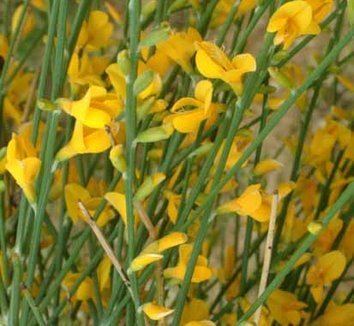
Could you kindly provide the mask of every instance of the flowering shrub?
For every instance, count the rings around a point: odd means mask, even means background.
[[[3,0],[0,6],[0,295],[1,324],[14,325],[217,325],[351,325],[354,319],[353,291],[350,287],[354,249],[353,199],[354,195],[353,68],[354,0],[152,0],[104,1],[82,0]]]

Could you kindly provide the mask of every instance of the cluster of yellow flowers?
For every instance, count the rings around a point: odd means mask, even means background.
[[[190,0],[112,1],[26,0],[14,8],[9,0],[1,4],[0,69],[0,316],[10,325],[29,324],[142,325],[147,324],[196,326],[249,324],[264,325],[351,325],[354,319],[353,291],[350,287],[354,251],[353,190],[354,153],[353,108],[354,82],[348,77],[353,71],[353,51],[346,45],[353,39],[354,29],[346,19],[353,15],[353,2],[344,0],[257,1],[253,0]],[[293,106],[295,113],[282,123],[282,118]]]

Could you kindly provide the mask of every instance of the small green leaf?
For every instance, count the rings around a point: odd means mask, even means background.
[[[54,103],[46,99],[38,99],[37,101],[37,105],[40,110],[44,111],[51,112],[57,109],[57,105]]]
[[[148,86],[152,81],[154,76],[154,72],[150,70],[147,70],[142,74],[138,76],[134,83],[134,94],[137,95],[148,87]]]
[[[4,147],[0,149],[0,160],[2,160],[6,155],[7,148],[5,147]]]
[[[136,142],[141,143],[147,143],[159,141],[168,139],[171,135],[173,132],[173,127],[169,125],[162,125],[162,126],[150,128],[138,134],[137,139],[136,137]]]
[[[169,25],[165,24],[162,25],[162,26],[150,32],[147,37],[140,41],[140,47],[150,47],[155,45],[162,41],[166,40],[168,38],[170,29]]]

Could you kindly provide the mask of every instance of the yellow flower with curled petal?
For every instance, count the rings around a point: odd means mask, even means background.
[[[73,53],[70,62],[68,69],[69,82],[73,84],[84,85],[88,84],[91,85],[104,86],[104,82],[103,82],[101,77],[107,67],[109,63],[109,58],[102,56],[91,56],[86,52],[85,52],[79,57],[78,53]]]
[[[101,201],[101,197],[92,197],[89,191],[85,188],[78,184],[72,183],[66,185],[64,189],[64,193],[65,201],[69,217],[71,218],[74,223],[76,223],[80,220],[85,220],[85,217],[82,213],[78,204],[80,200],[93,217],[95,212]],[[114,218],[114,214],[109,208],[105,208],[101,213],[98,218],[96,222],[99,227],[102,227]]]
[[[306,276],[306,280],[307,284],[311,285],[311,292],[313,296],[315,301],[318,303],[322,301],[324,292],[324,287],[331,284],[335,280],[340,277],[344,270],[346,265],[346,258],[339,250],[335,250],[321,256],[310,268]]]
[[[172,123],[173,127],[178,131],[182,133],[187,133],[196,132],[201,122],[209,118],[215,117],[217,106],[211,102],[212,98],[213,89],[211,81],[203,80],[198,82],[195,89],[195,98],[189,97],[181,98],[175,103],[171,109],[172,114],[167,116],[163,121],[167,123]],[[182,110],[187,107],[193,107],[193,110]]]
[[[260,184],[255,184],[247,187],[243,193],[239,197],[224,204],[219,207],[217,211],[219,214],[223,214],[227,213],[234,212],[240,215],[246,215],[251,217],[259,222],[265,222],[269,220],[270,216],[271,200],[270,196],[261,193],[260,188]]]
[[[260,161],[255,167],[254,169],[254,173],[258,176],[266,174],[275,170],[277,170],[283,167],[283,165],[279,162],[273,159],[267,159]]]
[[[189,27],[187,31],[179,32],[172,33],[166,41],[160,42],[157,46],[157,50],[160,51],[166,55],[173,61],[182,67],[182,69],[188,73],[192,71],[192,66],[190,61],[195,52],[194,42],[201,41],[202,39],[199,33],[196,29]]]
[[[104,47],[108,46],[113,30],[113,24],[109,22],[109,17],[107,13],[95,10],[91,11],[89,17],[87,21],[84,21],[78,38],[77,46],[80,48],[85,48],[90,51],[94,51]]]
[[[236,55],[231,61],[222,50],[213,43],[203,41],[205,42],[196,42],[197,49],[196,58],[196,65],[200,73],[207,78],[220,79],[229,84],[234,91],[238,94],[242,92],[242,79],[245,74],[256,70],[256,62],[254,58],[251,54],[247,53]]]
[[[71,115],[80,123],[87,127],[95,129],[102,129],[109,125],[116,116],[122,111],[122,107],[115,94],[107,93],[105,88],[97,86],[91,86],[82,99],[75,101],[60,100],[60,107],[67,113]]]
[[[125,225],[127,225],[127,219],[126,204],[126,200],[125,195],[120,193],[114,192],[108,192],[104,197],[119,213]]]
[[[142,309],[147,316],[152,320],[161,320],[174,312],[174,310],[172,309],[167,308],[163,306],[161,306],[151,302],[147,303],[142,306]]]
[[[185,243],[188,238],[186,234],[178,232],[173,232],[170,234],[165,236],[160,239],[153,242],[146,247],[132,262],[130,268],[133,271],[138,271],[144,268],[148,265],[163,258],[164,257],[160,254],[164,251],[174,247]]]
[[[316,23],[318,23],[322,22],[331,11],[333,8],[333,0],[304,0],[312,7],[313,13],[313,18]]]
[[[41,162],[39,158],[37,158],[37,151],[30,142],[30,140],[20,135],[13,134],[11,139],[7,147],[6,164],[5,166],[7,171],[11,174],[23,191],[26,197],[30,203],[34,203],[36,201],[35,184],[35,180],[40,170]]]
[[[72,137],[68,144],[63,147],[59,151],[56,156],[56,160],[61,161],[69,159],[79,154],[98,153],[104,152],[106,150],[111,146],[111,142],[110,138],[104,129],[94,129],[84,126],[80,121],[76,121]]]
[[[176,267],[168,268],[164,270],[164,277],[168,278],[172,278],[181,281],[183,281],[186,271],[187,267],[193,248],[193,244],[184,244],[179,247],[179,259],[178,263]],[[199,283],[207,280],[212,277],[212,270],[208,266],[208,261],[206,257],[199,255],[197,261],[193,274],[191,282],[194,283]]]
[[[297,300],[296,296],[289,292],[277,289],[272,292],[272,293],[267,301],[267,305],[273,318],[282,325],[299,325],[301,320],[304,315],[303,309],[307,306],[307,304]]]
[[[299,36],[310,34],[314,34],[315,35],[320,33],[320,28],[314,20],[312,8],[306,1],[290,1],[280,7],[272,16],[267,27],[267,32],[276,33],[274,40],[274,45],[284,44],[284,49],[288,49]]]

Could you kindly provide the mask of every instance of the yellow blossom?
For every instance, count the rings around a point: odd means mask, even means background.
[[[182,281],[184,277],[191,254],[193,249],[193,245],[189,244],[184,244],[179,247],[179,261],[176,267],[168,268],[164,270],[164,276],[167,278],[173,278]],[[207,280],[212,277],[212,272],[210,268],[208,268],[208,260],[203,256],[199,254],[197,261],[193,274],[191,282],[194,283],[199,283]]]
[[[37,154],[36,150],[30,142],[29,140],[20,135],[13,134],[11,139],[7,146],[6,165],[5,165],[7,170],[13,177],[17,183],[22,189],[29,202],[33,203],[36,201],[35,184],[35,180],[40,170],[41,162],[39,158],[37,158]]]
[[[323,298],[324,286],[329,285],[336,279],[341,275],[345,268],[346,262],[346,258],[340,251],[336,250],[323,255],[311,266],[307,274],[306,278],[307,284],[311,285],[311,292],[316,302],[319,303]]]
[[[88,84],[91,85],[104,86],[104,82],[103,82],[101,77],[107,67],[109,63],[109,58],[102,56],[91,56],[85,51],[80,58],[77,53],[73,53],[70,62],[68,69],[68,73],[69,79],[72,84],[84,85]]]
[[[341,305],[337,305],[331,302],[326,310],[324,314],[314,321],[313,326],[330,326],[349,325],[353,322],[354,318],[354,303],[349,303]]]
[[[73,297],[70,299],[73,301],[86,301],[94,298],[94,284],[91,278],[87,277],[81,282],[81,283]],[[70,272],[68,273],[67,273],[62,283],[69,291],[71,290],[77,280],[81,275],[80,273],[74,273]]]
[[[72,137],[68,144],[66,145],[57,153],[56,158],[59,161],[65,160],[70,158],[78,154],[95,153],[99,153],[104,151],[108,149],[111,145],[111,141],[109,137],[104,129],[94,129],[84,126],[80,121],[76,121]]]
[[[269,220],[270,216],[270,209],[271,201],[270,196],[262,195],[260,191],[260,184],[256,184],[250,186],[246,188],[244,192],[237,198],[224,204],[218,208],[218,213],[222,214],[230,212],[234,212],[240,215],[247,215],[251,217],[260,222],[265,222]]]
[[[272,16],[267,27],[267,31],[271,33],[277,33],[274,39],[274,45],[284,44],[284,49],[288,49],[299,36],[309,34],[317,34],[320,32],[320,28],[314,20],[311,6],[305,1],[299,1],[297,0],[288,2],[280,7]]]
[[[188,97],[182,98],[176,102],[173,106],[171,110],[172,114],[166,117],[164,121],[167,123],[171,122],[174,128],[181,133],[185,133],[196,132],[201,122],[206,119],[215,117],[216,110],[216,106],[211,102],[213,89],[211,82],[206,80],[198,82],[195,89],[195,98]],[[195,108],[191,110],[184,110],[182,109],[189,106]]]
[[[119,213],[120,214],[122,219],[126,226],[127,222],[126,203],[126,199],[124,194],[119,193],[115,192],[108,192],[104,197]]]
[[[343,238],[340,244],[340,248],[341,252],[343,252],[347,258],[348,259],[352,258],[354,255],[354,221],[352,218],[343,237]]]
[[[79,36],[78,41],[78,47],[81,48],[86,47],[89,51],[99,50],[100,48],[108,46],[113,30],[113,24],[109,22],[109,18],[107,14],[101,11],[95,10],[96,11],[91,11],[88,20],[83,23]]]
[[[151,303],[147,303],[142,306],[142,309],[147,316],[152,320],[160,320],[173,313],[174,311],[175,310],[171,309],[158,305],[154,303],[150,302]]]
[[[273,318],[282,325],[299,325],[300,321],[303,316],[302,310],[307,306],[304,302],[298,301],[294,294],[289,292],[277,289],[278,290],[274,290],[267,301],[267,305]]]
[[[165,191],[164,194],[167,200],[168,200],[167,213],[168,216],[171,222],[174,224],[176,223],[178,215],[178,211],[181,201],[181,195],[176,194],[170,191]]]
[[[92,197],[89,191],[80,185],[75,183],[70,183],[65,186],[64,191],[64,195],[67,208],[68,214],[75,224],[80,220],[85,220],[85,217],[82,213],[78,205],[80,200],[92,216],[95,212],[96,208],[99,206],[101,199],[100,197]],[[98,217],[97,222],[97,226],[101,227],[108,223],[114,216],[113,212],[109,209],[105,208]]]
[[[259,162],[254,169],[254,173],[259,176],[262,175],[266,174],[272,171],[280,169],[283,165],[277,161],[273,159],[266,159]]]
[[[173,247],[178,246],[186,242],[188,238],[186,234],[178,232],[173,232],[170,234],[165,236],[160,239],[155,241],[150,244],[145,248],[143,250],[132,262],[130,268],[132,271],[136,271],[140,270],[144,268],[148,265],[163,258],[164,257],[160,254],[164,251]]]
[[[208,320],[210,316],[209,313],[209,307],[208,303],[200,299],[196,298],[190,298],[192,299],[188,300],[184,307],[181,320],[181,325],[185,325],[189,324],[193,322],[198,322],[206,320]]]
[[[306,1],[312,8],[313,14],[313,18],[316,23],[318,23],[322,22],[331,11],[333,8],[333,0],[306,0]]]
[[[256,71],[256,62],[253,56],[247,53],[236,55],[231,61],[223,51],[214,44],[210,42],[196,42],[197,49],[196,58],[196,65],[200,73],[207,78],[220,79],[229,84],[236,93],[242,93],[242,78],[245,73]]]
[[[4,59],[6,57],[9,45],[8,44],[7,38],[2,34],[0,34],[0,57],[2,57]]]
[[[116,96],[107,92],[105,88],[97,86],[91,86],[82,99],[75,101],[60,100],[60,104],[63,110],[74,117],[78,121],[84,125],[84,126],[96,129],[101,129],[109,125],[114,118],[121,112],[122,108]]]
[[[35,17],[31,9],[32,8],[27,8],[27,11],[23,26],[22,27],[22,33],[23,37],[27,36],[35,27],[36,23],[35,21]],[[15,32],[17,27],[20,22],[20,17],[22,16],[23,12],[25,9],[24,5],[20,4],[15,10],[12,17],[12,23],[11,28],[12,26],[12,32]]]
[[[193,28],[188,28],[187,32],[180,32],[172,33],[166,41],[161,42],[157,45],[157,49],[169,57],[173,61],[179,65],[187,72],[192,72],[192,66],[190,61],[196,50],[193,44],[197,41],[201,41],[201,37],[197,30]]]

